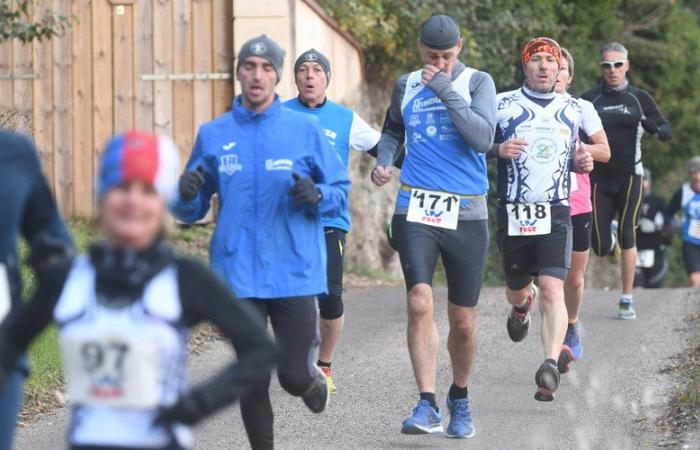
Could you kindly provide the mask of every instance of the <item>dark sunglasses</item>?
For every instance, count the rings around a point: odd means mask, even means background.
[[[617,69],[622,67],[625,63],[627,61],[623,60],[619,60],[617,61],[604,61],[600,62],[601,67],[606,70],[609,70],[613,68],[613,67]]]

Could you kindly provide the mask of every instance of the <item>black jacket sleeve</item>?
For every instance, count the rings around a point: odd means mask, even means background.
[[[397,159],[396,153],[401,149],[405,139],[405,130],[401,108],[401,104],[405,93],[408,74],[404,74],[395,82],[392,93],[391,101],[388,112],[386,116],[381,138],[378,144],[377,157],[377,165],[386,166],[392,166]]]
[[[666,225],[671,224],[676,213],[681,207],[682,198],[682,194],[683,188],[679,188],[674,194],[667,207],[665,213],[665,219],[664,221]]]
[[[73,258],[65,257],[44,266],[37,274],[38,286],[31,300],[18,308],[15,308],[0,326],[0,391],[2,382],[2,374],[14,369],[19,356],[25,352],[32,340],[40,334],[53,321],[53,312],[71,268]]]
[[[637,90],[636,95],[642,108],[644,116],[652,120],[658,126],[657,136],[658,134],[661,139],[662,133],[658,132],[663,129],[667,129],[667,133],[663,133],[663,136],[667,138],[661,140],[670,140],[672,136],[672,130],[670,122],[667,120],[661,112],[658,106],[650,94],[642,90]]]
[[[180,293],[186,325],[191,326],[205,320],[213,323],[232,344],[237,354],[237,361],[230,364],[207,382],[193,388],[186,396],[185,403],[193,405],[197,410],[197,416],[192,422],[200,419],[228,405],[263,383],[273,368],[275,360],[275,347],[267,332],[263,317],[249,305],[235,297],[227,285],[205,266],[196,260],[180,257],[177,262]]]
[[[73,245],[72,240],[65,226],[41,169],[37,152],[30,140],[26,140],[27,149],[24,153],[31,173],[31,192],[23,211],[21,230],[23,236],[27,241],[31,250],[30,264],[36,269],[38,264],[48,263],[52,257],[59,257],[73,251]]]

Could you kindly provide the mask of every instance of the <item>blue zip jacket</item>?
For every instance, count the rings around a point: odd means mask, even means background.
[[[189,202],[177,197],[171,205],[171,211],[180,220],[191,223],[203,218],[209,209],[211,196],[216,193],[221,204],[215,231],[210,244],[210,260],[213,269],[227,280],[236,294],[244,298],[272,299],[323,294],[327,290],[325,241],[320,215],[338,215],[347,208],[347,197],[350,184],[346,171],[336,153],[330,146],[317,119],[282,107],[278,97],[265,112],[257,113],[243,107],[239,96],[233,100],[232,110],[201,126],[186,169],[195,171],[200,165],[204,170],[204,184],[195,198]],[[294,185],[293,172],[312,179],[321,193],[322,200],[313,207],[306,205],[294,206],[288,191]]]

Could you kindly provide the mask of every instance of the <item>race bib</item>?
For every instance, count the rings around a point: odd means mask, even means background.
[[[570,175],[570,192],[574,192],[578,191],[577,173],[571,170]]]
[[[407,217],[407,221],[412,222],[421,223],[432,226],[454,230],[457,229],[459,216],[460,196],[450,193],[413,188],[411,192]]]
[[[72,403],[138,409],[154,409],[159,403],[161,390],[158,373],[159,353],[156,343],[143,338],[123,335],[109,336],[69,336],[61,336],[62,352],[68,379],[68,392]]]
[[[551,233],[551,205],[548,203],[529,203],[525,204],[511,203],[506,206],[508,217],[508,236],[527,236],[542,235]]]
[[[646,249],[644,250],[639,250],[637,254],[637,262],[636,266],[642,268],[651,268],[654,266],[655,258],[655,251],[652,249]]]
[[[700,220],[696,219],[690,219],[688,229],[688,236],[694,239],[700,239]]]
[[[9,282],[6,266],[4,264],[0,264],[0,323],[7,316],[11,308],[11,298]]]

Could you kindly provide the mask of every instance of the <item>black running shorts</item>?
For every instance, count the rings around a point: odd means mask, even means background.
[[[448,298],[451,303],[461,306],[472,307],[477,304],[485,269],[489,237],[487,220],[459,221],[456,231],[408,221],[405,214],[395,214],[392,220],[392,230],[393,242],[399,254],[407,290],[420,283],[432,284],[438,257],[442,257],[448,285]]]
[[[572,242],[572,232],[570,210],[568,206],[551,206],[552,218],[551,233],[545,235],[529,236],[508,236],[508,220],[505,206],[498,206],[497,210],[498,232],[498,243],[502,258],[504,272],[507,286],[513,290],[519,290],[528,285],[536,275],[546,275],[565,280],[570,266]]]
[[[691,274],[696,272],[700,272],[700,246],[684,241],[682,245],[682,251],[683,259],[687,274]]]
[[[589,251],[591,244],[592,212],[588,212],[571,216],[572,229],[573,233],[573,245],[572,247],[573,251],[582,252]]]

